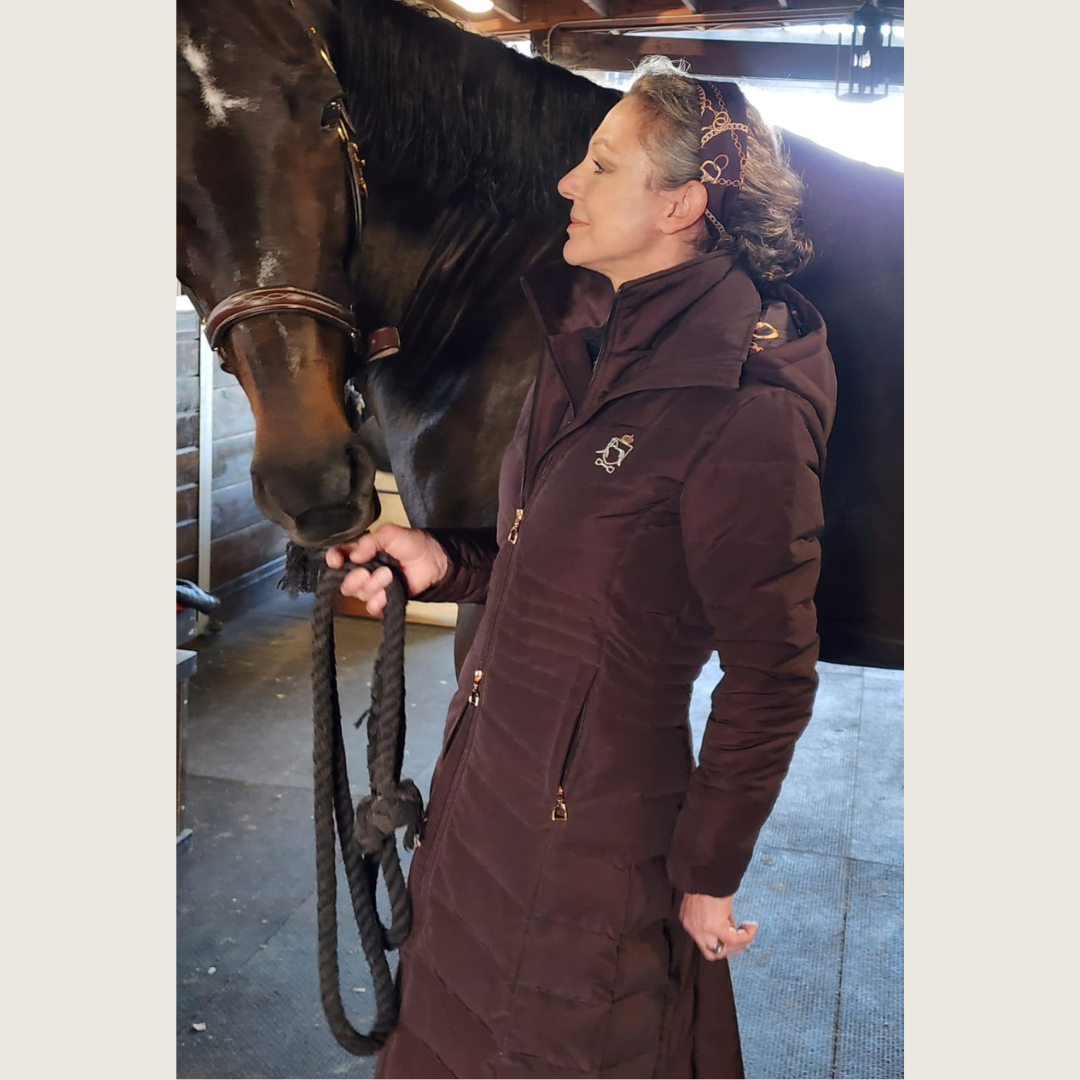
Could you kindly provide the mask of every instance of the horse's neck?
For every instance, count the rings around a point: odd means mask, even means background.
[[[399,196],[380,199],[378,187],[372,183],[365,233],[355,273],[357,307],[364,321],[398,326],[404,345],[400,363],[409,370],[407,382],[418,384],[441,367],[455,335],[465,329],[479,352],[486,338],[498,336],[501,325],[519,318],[526,307],[519,279],[539,260],[552,253],[561,233],[560,227],[531,222],[501,222],[464,207],[444,207],[431,214],[418,214],[415,202]]]
[[[463,208],[441,210],[418,228],[415,203],[390,197],[380,200],[378,185],[369,181],[371,196],[357,279],[357,309],[364,323],[375,314],[401,330],[402,351],[370,368],[364,394],[379,419],[405,511],[414,525],[481,524],[494,520],[496,489],[490,463],[500,460],[532,377],[543,340],[518,281],[539,258],[556,253],[560,230],[522,224],[501,225]],[[441,447],[434,459],[430,447]]]

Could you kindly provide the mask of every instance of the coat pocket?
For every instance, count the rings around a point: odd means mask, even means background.
[[[444,727],[444,735],[440,755],[441,759],[447,755],[460,727],[468,707],[468,695],[465,690],[460,689],[455,692],[448,707],[447,718]]]
[[[571,698],[571,707],[566,713],[574,718],[567,735],[563,737],[561,744],[563,748],[556,787],[555,800],[551,813],[552,822],[568,822],[569,808],[567,800],[574,774],[574,766],[585,729],[589,703],[593,688],[598,672],[597,668],[587,668],[576,678]]]

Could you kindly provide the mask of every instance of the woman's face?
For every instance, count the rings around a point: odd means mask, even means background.
[[[660,227],[669,218],[673,195],[655,190],[650,184],[653,166],[638,136],[642,117],[639,105],[626,97],[612,108],[592,137],[585,159],[559,181],[558,192],[571,202],[571,221],[562,255],[567,263],[606,274],[617,289],[621,283],[656,271],[687,257],[683,251],[671,262],[671,229]]]

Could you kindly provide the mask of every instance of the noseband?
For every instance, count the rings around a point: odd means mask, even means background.
[[[231,329],[240,323],[255,316],[294,313],[302,314],[346,333],[352,349],[357,350],[359,334],[352,305],[347,307],[320,293],[288,286],[237,291],[227,296],[214,307],[205,320],[204,331],[211,348],[218,351]],[[324,129],[333,128],[339,136],[345,160],[358,248],[362,237],[367,188],[354,129],[342,97],[338,96],[329,101],[324,109],[322,123]],[[369,362],[396,354],[400,349],[400,336],[396,327],[381,327],[365,337],[364,361]],[[326,47],[317,40],[317,29],[309,27],[320,57],[337,76]]]

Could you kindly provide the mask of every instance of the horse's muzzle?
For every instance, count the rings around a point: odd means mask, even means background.
[[[318,547],[347,542],[356,538],[379,516],[381,509],[377,493],[372,489],[369,503],[361,509],[351,504],[318,507],[301,513],[294,521],[294,538],[305,546]]]
[[[251,470],[253,491],[257,505],[268,518],[282,526],[296,543],[309,547],[323,547],[355,539],[380,515],[380,505],[374,486],[375,465],[354,436],[350,435],[319,455],[308,456],[298,444],[288,447],[286,453],[272,455],[256,451]]]

